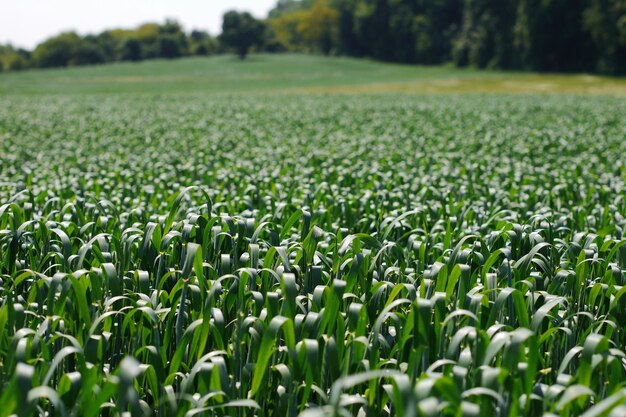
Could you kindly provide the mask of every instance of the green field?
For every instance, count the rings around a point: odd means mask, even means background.
[[[626,79],[583,75],[558,75],[506,72],[490,72],[450,67],[435,67],[400,65],[345,58],[330,58],[302,55],[254,55],[243,62],[231,56],[220,56],[208,58],[190,58],[171,61],[156,60],[143,62],[64,69],[37,70],[0,74],[0,95],[25,94],[138,93],[197,93],[280,94],[368,93],[536,93],[584,93],[626,96]]]
[[[4,74],[0,75],[0,415],[141,416],[553,416],[618,417],[626,414],[626,107],[624,80],[581,76],[495,73],[382,64],[359,60],[288,56],[254,56],[245,63],[226,57]]]

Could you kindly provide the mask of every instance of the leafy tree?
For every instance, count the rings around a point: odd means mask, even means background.
[[[281,14],[276,17],[269,20],[269,25],[272,30],[272,36],[278,44],[282,45],[285,50],[299,52],[309,52],[310,50],[307,46],[303,38],[301,28],[301,24],[306,18],[306,11],[302,10],[297,10]]]
[[[217,52],[218,46],[216,40],[205,31],[193,30],[189,36],[190,52],[193,55],[209,55],[213,54]]]
[[[178,21],[171,19],[167,19],[164,24],[160,25],[158,29],[158,32],[162,34],[168,34],[173,35],[184,34],[182,27]]]
[[[189,37],[194,42],[200,43],[204,41],[211,36],[206,31],[196,30],[192,30]]]
[[[337,32],[338,30],[338,39],[336,48],[338,53],[356,56],[361,56],[365,54],[365,52],[361,46],[360,40],[354,29],[355,23],[355,12],[356,0],[334,0],[333,4],[338,11],[339,15]]]
[[[159,57],[171,59],[180,57],[183,53],[179,39],[176,35],[170,34],[161,34],[158,39],[158,53]]]
[[[415,43],[416,62],[427,64],[433,64],[451,61],[451,54],[453,41],[458,35],[461,23],[463,4],[463,0],[419,0],[416,15],[414,19]]]
[[[302,21],[298,24],[297,29],[301,34],[303,40],[314,50],[320,51],[327,55],[333,50],[337,42],[339,14],[337,10],[331,7],[328,0],[316,0],[308,10],[304,13]]]
[[[436,64],[452,61],[459,66],[470,65],[483,68],[517,68],[544,71],[587,71],[611,74],[626,74],[626,0],[278,0],[266,22],[258,21],[247,12],[229,11],[223,17],[222,33],[217,39],[204,32],[196,30],[187,35],[180,24],[173,19],[161,24],[148,22],[134,29],[116,29],[82,37],[72,32],[62,33],[41,43],[32,54],[6,46],[0,46],[0,64],[4,70],[17,70],[33,66],[44,67],[92,64],[120,60],[136,60],[161,57],[172,58],[189,55],[205,55],[233,50],[244,60],[251,47],[272,52],[291,51],[344,54],[397,62]]]
[[[273,20],[269,19],[265,25],[264,33],[262,37],[263,41],[263,45],[260,46],[260,50],[272,53],[279,53],[286,52],[290,50],[287,44],[280,41],[273,25]]]
[[[88,36],[85,38],[90,38],[92,42],[96,44],[103,55],[105,62],[111,62],[115,61],[119,59],[119,50],[121,41],[114,36],[110,31],[106,31],[94,36]]]
[[[279,16],[297,11],[306,10],[310,8],[315,0],[278,0],[276,6],[269,12],[268,16],[270,19],[279,17]]]
[[[188,55],[189,46],[187,37],[183,30],[181,25],[175,20],[168,19],[164,24],[159,27],[159,35],[158,39],[159,49],[159,56],[166,58],[176,58],[184,55]]]
[[[592,41],[587,33],[583,30],[583,13],[589,0],[519,0],[518,7],[517,19],[514,31],[514,43],[525,68],[543,71],[583,71],[593,69]]]
[[[583,13],[583,28],[589,35],[591,39],[593,50],[595,66],[593,69],[601,73],[614,74],[626,74],[626,1],[621,0],[591,0],[590,3]]]
[[[264,25],[247,12],[228,11],[223,17],[222,33],[218,39],[226,46],[234,49],[238,55],[242,60],[246,57],[250,48],[255,45],[260,45],[263,43]]]
[[[159,39],[160,35],[160,25],[156,23],[146,23],[137,28],[132,35],[140,42],[142,54],[142,59],[152,59],[160,57]]]
[[[0,45],[0,72],[5,71],[16,71],[26,69],[32,67],[31,58],[31,54],[27,51],[23,49],[16,49],[10,45]]]
[[[123,43],[121,50],[121,59],[125,61],[140,61],[143,57],[141,43],[135,38],[127,38]]]
[[[39,67],[63,67],[72,64],[76,64],[75,59],[83,41],[75,32],[66,32],[50,38],[37,46],[33,54],[34,63]]]
[[[516,57],[512,47],[513,41],[511,28],[515,26],[517,8],[515,0],[464,0],[463,13],[460,31],[453,43],[453,59],[458,66],[471,65],[483,68],[509,68],[517,66],[515,62]]]
[[[69,63],[70,66],[95,64],[107,62],[105,54],[98,42],[96,37],[92,35],[88,35],[81,39],[76,49],[72,58]]]
[[[613,74],[626,74],[626,1],[622,0],[300,0],[279,0],[269,17],[275,40],[290,51],[336,51],[337,53],[400,62],[412,62],[436,64],[453,60],[458,66],[471,65],[483,68],[518,68],[545,71],[591,71]],[[334,15],[331,21],[313,19],[322,6],[330,8]],[[324,42],[317,42],[321,30],[333,35],[324,37]]]
[[[364,55],[383,60],[391,60],[393,55],[391,40],[389,34],[389,6],[386,0],[357,0],[354,15],[354,30],[359,40],[360,48]],[[409,42],[404,45],[410,45],[413,43]]]

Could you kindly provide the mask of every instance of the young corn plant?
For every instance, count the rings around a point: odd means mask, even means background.
[[[557,416],[614,417],[626,414],[626,167],[620,155],[626,154],[626,106],[623,100],[599,97],[489,96],[480,97],[310,96],[208,98],[194,95],[132,97],[119,95],[61,96],[3,98],[0,114],[0,417],[7,416],[364,416]]]

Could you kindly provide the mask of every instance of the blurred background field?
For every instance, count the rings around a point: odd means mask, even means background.
[[[556,93],[626,95],[626,78],[586,75],[549,74],[461,69],[451,66],[425,66],[385,63],[363,59],[296,54],[255,54],[242,61],[231,55],[188,58],[177,60],[152,60],[136,63],[122,63],[61,69],[32,70],[2,74],[0,78],[0,95],[23,94],[137,93],[242,93],[287,94],[358,93],[508,93]]]

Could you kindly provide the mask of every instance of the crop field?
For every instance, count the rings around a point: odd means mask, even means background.
[[[133,94],[53,91],[48,94],[12,93],[0,97],[0,415],[107,416],[499,416],[553,416],[618,417],[626,412],[626,99],[610,95],[341,93],[241,94],[194,92]],[[23,77],[43,77],[35,71]]]

